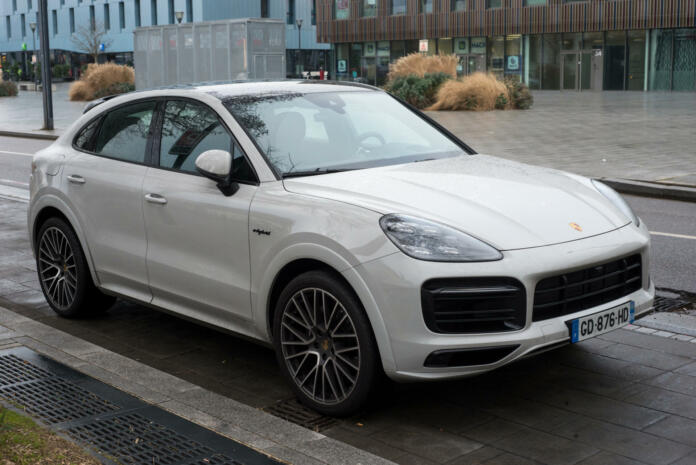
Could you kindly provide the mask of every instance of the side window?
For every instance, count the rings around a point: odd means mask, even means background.
[[[96,140],[94,151],[98,154],[126,161],[144,163],[145,159],[149,131],[156,103],[152,102],[143,102],[118,108],[110,112],[105,116]]]
[[[93,147],[94,137],[99,125],[101,118],[98,118],[82,128],[75,139],[75,146],[82,150],[88,151],[92,151]]]
[[[165,107],[161,138],[159,161],[160,167],[191,173],[196,173],[195,160],[203,152],[214,149],[229,151],[234,157],[234,172],[235,178],[241,181],[256,181],[255,176],[242,152],[220,121],[214,111],[202,105],[186,101],[168,101]]]

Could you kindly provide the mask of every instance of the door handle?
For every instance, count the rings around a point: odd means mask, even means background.
[[[68,181],[75,184],[85,184],[86,181],[85,180],[82,176],[78,175],[70,175],[68,176],[67,177]]]
[[[164,197],[158,194],[154,193],[149,193],[145,195],[145,198],[147,202],[158,204],[166,204],[168,200]]]

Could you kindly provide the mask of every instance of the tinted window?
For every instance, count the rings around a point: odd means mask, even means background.
[[[82,128],[75,140],[75,146],[80,149],[88,151],[92,151],[93,144],[94,138],[95,133],[99,126],[100,118],[90,123],[86,126]]]
[[[150,126],[156,102],[143,102],[118,108],[108,113],[104,118],[95,146],[95,153],[127,161],[144,163]]]
[[[203,152],[214,149],[228,151],[234,155],[234,167],[238,180],[249,181],[255,181],[254,177],[246,159],[214,112],[206,106],[186,101],[171,101],[166,104],[162,129],[162,135],[160,147],[159,166],[186,172],[196,173],[195,160]]]

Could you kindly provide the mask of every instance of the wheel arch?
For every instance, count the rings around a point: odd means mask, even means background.
[[[259,328],[263,328],[267,340],[272,341],[273,336],[272,331],[273,319],[277,300],[284,287],[295,277],[304,272],[315,270],[324,270],[339,278],[356,296],[361,304],[370,324],[378,349],[383,368],[388,372],[394,371],[395,365],[391,345],[383,318],[369,289],[355,269],[342,257],[322,247],[318,250],[311,246],[301,255],[294,253],[287,258],[281,261],[278,255],[269,269],[267,284],[263,286],[258,295],[259,300],[255,317]]]
[[[36,243],[38,232],[44,222],[50,218],[58,217],[64,220],[74,231],[79,241],[83,252],[87,261],[89,271],[95,285],[99,284],[98,278],[94,269],[92,256],[89,248],[84,236],[82,228],[77,218],[71,211],[59,198],[51,196],[52,197],[44,197],[38,202],[31,207],[29,224],[30,239],[32,250],[36,255]]]

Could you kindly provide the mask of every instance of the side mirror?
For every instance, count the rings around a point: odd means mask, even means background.
[[[229,152],[222,150],[209,150],[200,154],[195,161],[196,170],[204,176],[212,180],[217,182],[217,186],[225,196],[231,196],[239,189],[239,185],[231,179],[233,159]]]

